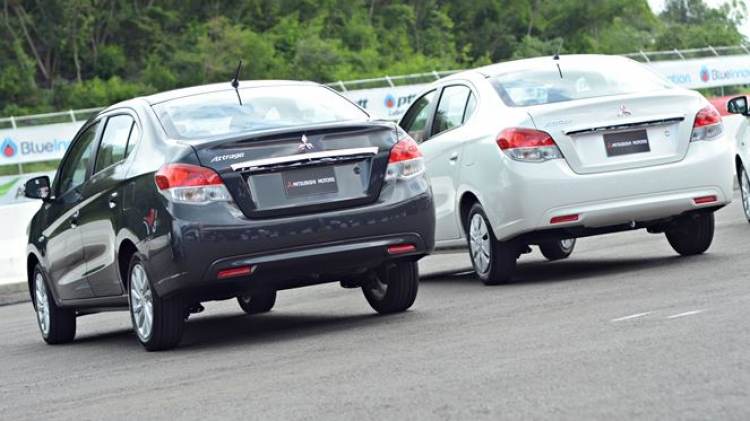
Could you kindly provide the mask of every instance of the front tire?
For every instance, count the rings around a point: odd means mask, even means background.
[[[245,294],[236,298],[240,306],[246,314],[256,314],[269,312],[274,306],[276,301],[277,293],[276,291],[269,291],[250,294]]]
[[[418,266],[416,262],[399,262],[388,266],[377,276],[372,277],[362,288],[363,293],[370,306],[377,312],[381,314],[390,314],[405,311],[412,306],[416,299],[419,283]]]
[[[51,294],[44,274],[40,267],[37,263],[33,273],[34,301],[34,306],[37,316],[37,320],[42,336],[46,343],[53,345],[67,343],[73,341],[76,331],[76,314],[74,310],[62,308],[57,306]]]
[[[181,297],[177,296],[169,299],[161,298],[156,294],[151,281],[146,271],[143,261],[138,255],[133,255],[128,272],[129,298],[131,320],[139,342],[147,351],[157,351],[172,348],[178,345],[182,337],[184,328],[185,310]]]
[[[684,216],[680,218],[664,232],[670,244],[675,251],[681,255],[686,256],[696,255],[704,253],[710,246],[713,239],[715,226],[714,213],[711,212],[707,213],[700,213]]]
[[[519,245],[514,241],[501,242],[495,237],[485,213],[481,205],[477,203],[471,209],[468,215],[467,226],[469,247],[472,264],[477,275],[485,285],[496,285],[509,282],[512,278],[519,253]]]
[[[750,178],[748,178],[748,174],[743,164],[740,164],[740,170],[738,175],[743,208],[746,219],[750,222]]]
[[[560,239],[541,242],[539,245],[540,250],[544,257],[551,261],[556,260],[564,259],[569,257],[575,248],[576,242],[575,237],[570,239]]]

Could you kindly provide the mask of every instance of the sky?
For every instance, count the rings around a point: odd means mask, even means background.
[[[662,12],[664,5],[664,0],[648,0],[651,7],[656,13]],[[746,37],[750,38],[750,16],[748,16],[740,30]],[[706,0],[707,4],[712,7],[716,7],[720,6],[726,2],[726,0]],[[750,11],[750,0],[744,0],[749,13]]]

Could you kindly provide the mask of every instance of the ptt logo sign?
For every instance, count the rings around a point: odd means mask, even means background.
[[[16,155],[18,151],[18,147],[12,139],[6,138],[0,147],[0,150],[3,156],[7,158],[12,158]]]

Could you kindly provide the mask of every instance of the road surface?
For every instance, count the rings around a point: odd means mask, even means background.
[[[276,308],[268,315],[244,316],[234,301],[206,304],[207,311],[190,319],[181,348],[169,352],[145,353],[137,342],[126,313],[109,313],[79,318],[79,333],[74,344],[51,347],[42,343],[30,303],[0,307],[0,406],[3,420],[98,419],[397,420],[597,419],[750,420],[750,258],[750,229],[737,200],[718,214],[715,241],[707,254],[691,258],[677,257],[663,236],[640,231],[581,240],[570,260],[546,263],[538,251],[522,257],[516,283],[487,288],[474,278],[464,253],[433,256],[422,262],[424,277],[417,302],[410,312],[393,316],[374,316],[359,290],[344,290],[333,284],[280,293]]]

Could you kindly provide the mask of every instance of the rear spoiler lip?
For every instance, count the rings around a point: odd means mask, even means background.
[[[378,154],[379,147],[363,147],[357,148],[332,150],[307,153],[252,160],[233,164],[230,167],[236,172],[250,171],[262,169],[265,167],[270,167],[299,162],[341,158],[348,158],[353,159],[361,157],[364,158]]]
[[[563,130],[564,134],[569,136],[574,135],[595,132],[605,132],[625,130],[636,128],[661,125],[685,121],[685,115],[657,115],[647,120],[611,121],[593,127],[589,126],[576,126]]]

